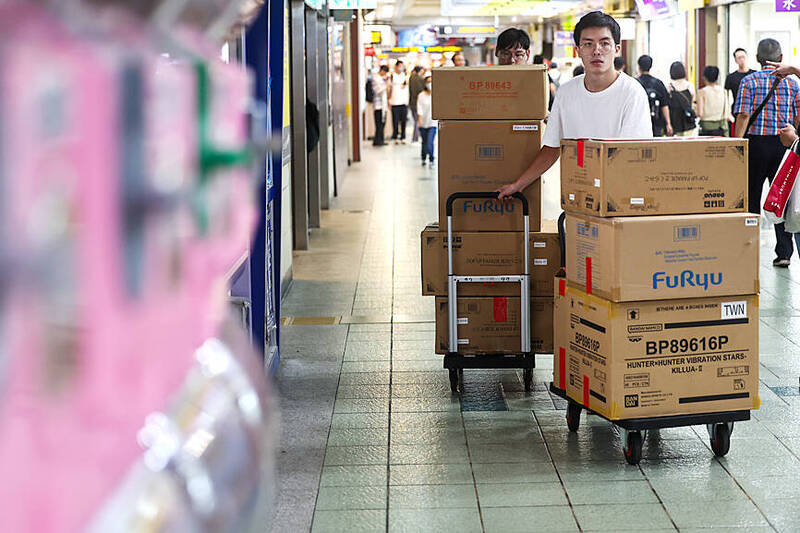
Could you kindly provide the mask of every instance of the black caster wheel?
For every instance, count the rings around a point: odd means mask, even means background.
[[[461,380],[460,379],[463,375],[463,370],[453,369],[449,369],[449,375],[451,391],[452,393],[456,394],[460,392],[460,384]]]
[[[566,416],[567,424],[570,432],[576,432],[579,428],[580,422],[580,418],[582,407],[578,404],[570,401],[568,404]]]
[[[631,431],[626,433],[626,441],[624,444],[623,450],[625,458],[628,464],[633,465],[638,465],[642,456],[642,434],[638,431]]]
[[[726,423],[717,423],[719,424],[714,424],[712,429],[710,443],[715,456],[720,457],[724,456],[728,453],[730,446],[730,426]]]
[[[527,392],[531,392],[533,388],[533,369],[525,368],[523,373],[523,377],[524,391]]]

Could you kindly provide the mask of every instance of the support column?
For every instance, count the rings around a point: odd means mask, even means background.
[[[318,36],[317,44],[318,54],[317,70],[318,74],[318,103],[320,118],[319,169],[320,183],[320,209],[329,209],[332,190],[331,170],[329,160],[331,141],[329,137],[330,129],[330,123],[329,72],[329,48],[328,17],[322,12],[318,12],[318,22],[317,26]]]
[[[307,97],[310,102],[319,109],[318,67],[319,55],[318,45],[317,14],[313,9],[305,8],[305,25],[306,33],[305,37],[306,47],[306,77]],[[320,202],[320,156],[319,141],[307,156],[308,164],[308,187],[309,227],[314,228],[319,228],[321,223]],[[322,124],[318,119],[321,135]]]
[[[306,136],[306,115],[305,111],[306,95],[305,63],[306,59],[305,48],[305,3],[301,0],[290,0],[291,77],[292,171],[293,233],[294,248],[298,250],[308,250],[308,230],[309,226],[308,211],[308,182]]]

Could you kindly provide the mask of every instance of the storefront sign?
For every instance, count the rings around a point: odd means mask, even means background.
[[[674,6],[669,0],[636,0],[636,5],[640,15],[643,20],[649,20],[660,17],[670,15],[675,13]]]
[[[800,0],[776,0],[776,12],[800,12]]]
[[[328,6],[331,10],[348,9],[377,9],[377,0],[329,0]]]
[[[554,42],[555,46],[560,46],[564,47],[573,45],[573,33],[574,32],[570,31],[559,30],[555,32],[554,38]]]

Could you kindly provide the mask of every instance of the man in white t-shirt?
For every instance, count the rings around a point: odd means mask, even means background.
[[[405,71],[404,63],[399,59],[395,64],[394,71],[391,76],[391,82],[389,96],[389,104],[391,105],[392,119],[392,139],[398,142],[405,143],[406,131],[406,126],[408,114],[408,107],[410,95],[409,90],[409,79]]]
[[[614,58],[620,51],[620,27],[612,17],[599,11],[595,11],[583,16],[575,27],[573,37],[585,69],[585,74],[576,77],[560,86],[545,129],[542,148],[526,171],[515,181],[498,189],[499,198],[506,199],[516,192],[521,192],[536,180],[556,162],[560,155],[561,139],[601,138],[652,138],[649,102],[645,91],[639,82],[627,75],[614,69]]]

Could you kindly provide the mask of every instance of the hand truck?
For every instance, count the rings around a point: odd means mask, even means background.
[[[460,276],[453,273],[452,230],[453,204],[456,200],[467,199],[496,199],[499,195],[495,192],[461,192],[451,194],[446,201],[448,260],[448,352],[444,358],[443,366],[449,370],[451,391],[457,394],[463,387],[463,368],[521,368],[524,372],[523,380],[525,391],[529,392],[532,388],[535,359],[531,351],[530,326],[529,224],[529,205],[526,197],[520,193],[513,194],[513,198],[521,201],[523,212],[524,266],[523,273],[518,275],[488,276]],[[494,354],[484,354],[473,356],[458,354],[457,315],[458,283],[520,283],[520,319],[521,340],[520,355]]]
[[[721,457],[728,453],[730,446],[730,438],[734,428],[734,422],[750,420],[750,410],[744,410],[693,414],[618,420],[611,420],[568,397],[567,392],[551,382],[549,391],[554,395],[567,401],[566,420],[569,431],[574,433],[579,430],[581,413],[584,409],[589,414],[600,416],[623,430],[623,454],[627,463],[637,466],[642,457],[643,434],[650,430],[655,430],[705,424],[710,438],[710,445],[715,456]],[[559,241],[561,246],[561,267],[565,268],[566,239],[565,230],[565,213],[562,212],[558,220]]]

